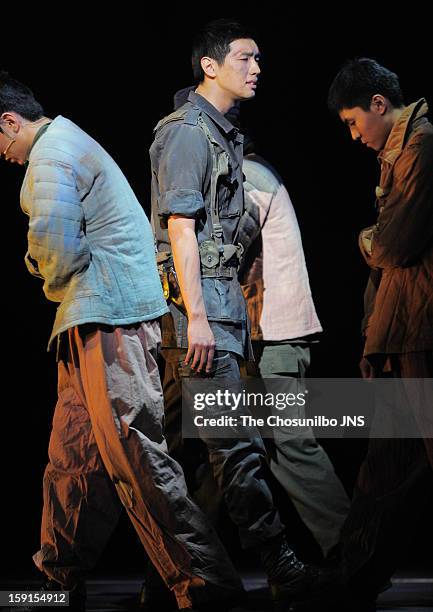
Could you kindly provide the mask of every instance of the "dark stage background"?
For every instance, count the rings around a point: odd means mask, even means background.
[[[410,35],[400,32],[404,24],[381,26],[368,15],[368,5],[340,25],[328,15],[314,15],[314,20],[299,16],[295,10],[249,10],[204,12],[190,4],[173,11],[169,6],[153,11],[133,9],[127,5],[101,11],[98,18],[90,19],[83,7],[64,7],[61,19],[54,14],[17,18],[12,28],[3,20],[0,66],[31,87],[49,116],[65,115],[93,136],[114,156],[147,211],[150,197],[150,174],[148,154],[154,124],[171,110],[173,92],[192,83],[189,60],[192,35],[199,25],[213,17],[234,16],[255,26],[262,55],[262,73],[256,99],[243,105],[242,122],[255,140],[259,152],[277,168],[291,194],[300,223],[315,302],[325,333],[313,356],[312,376],[346,377],[357,376],[361,348],[359,325],[362,314],[362,296],[368,273],[357,247],[358,231],[375,220],[374,189],[380,172],[374,153],[351,141],[342,124],[327,112],[326,99],[329,83],[344,60],[355,55],[372,56],[399,74],[408,103],[425,96],[433,106],[433,86],[430,62],[431,42],[418,27]],[[40,282],[28,274],[24,264],[27,220],[19,208],[19,191],[24,169],[2,163],[0,171],[2,210],[3,377],[1,535],[1,575],[22,576],[32,569],[31,554],[37,550],[41,509],[41,483],[56,392],[56,369],[54,356],[45,352],[56,305],[45,302]],[[97,570],[104,571],[140,571],[143,552],[124,516]],[[349,492],[365,449],[364,441],[322,441]],[[427,502],[404,567],[432,567],[433,532]],[[283,495],[281,499],[292,538],[313,555],[315,549]],[[233,553],[242,559],[234,538]]]

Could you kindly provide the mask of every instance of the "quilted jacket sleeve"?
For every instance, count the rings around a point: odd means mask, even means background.
[[[65,163],[50,159],[37,159],[29,165],[23,207],[29,216],[28,249],[25,260],[30,272],[44,280],[44,292],[47,298],[56,302],[62,301],[72,277],[85,270],[89,265],[91,259],[89,246],[85,233],[84,215],[76,185],[73,168]]]

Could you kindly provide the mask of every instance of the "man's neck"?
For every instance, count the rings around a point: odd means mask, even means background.
[[[402,106],[404,107],[396,108],[392,108],[390,115],[390,120],[391,130],[397,122],[402,114],[406,109],[408,107]]]
[[[47,117],[43,117],[35,121],[27,124],[26,125],[28,149],[27,158],[28,158],[30,152],[33,146],[36,137],[41,127],[53,121]]]
[[[205,82],[198,85],[196,93],[202,96],[216,108],[223,115],[227,113],[234,105],[236,101],[224,91],[219,88]]]

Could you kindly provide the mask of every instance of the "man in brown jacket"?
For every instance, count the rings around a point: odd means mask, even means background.
[[[367,601],[363,610],[375,609],[372,603],[381,587],[392,575],[402,549],[402,525],[414,520],[417,495],[421,498],[432,485],[433,449],[433,410],[426,404],[433,373],[433,127],[427,118],[428,107],[424,98],[405,107],[397,75],[371,59],[361,58],[346,63],[334,79],[329,92],[328,105],[349,128],[352,138],[377,151],[381,169],[380,184],[376,189],[377,223],[361,232],[359,240],[361,251],[371,271],[365,295],[365,314],[363,325],[365,344],[360,366],[363,378],[374,378],[386,374],[402,379],[399,398],[406,396],[408,409],[415,418],[423,439],[372,439],[358,478],[354,499],[343,536],[345,562],[354,587],[360,584]],[[411,378],[421,379],[416,386],[406,381]]]

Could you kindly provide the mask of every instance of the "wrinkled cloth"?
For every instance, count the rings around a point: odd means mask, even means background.
[[[183,363],[187,351],[180,349],[163,349],[163,382],[166,417],[166,433],[170,452],[180,459],[192,485],[195,479],[195,473],[201,462],[206,463],[217,487],[214,501],[224,499],[231,520],[237,526],[242,547],[246,549],[256,547],[282,533],[284,527],[274,503],[267,480],[269,476],[268,472],[265,446],[258,430],[253,426],[244,426],[238,423],[233,432],[233,437],[217,438],[209,429],[198,427],[198,435],[204,446],[204,452],[199,457],[200,447],[197,440],[183,440],[181,433],[182,410],[188,410],[193,404],[193,398],[188,395],[188,389],[182,387],[182,381],[198,378],[221,382],[221,387],[228,387],[231,392],[239,391],[240,372],[236,355],[227,351],[216,351],[210,374],[199,374],[192,371],[190,366]],[[232,414],[231,409],[225,406],[214,406],[213,415]],[[202,507],[208,516],[210,499]],[[244,406],[242,414],[249,414],[248,409]],[[237,414],[241,414],[239,407]],[[190,448],[193,454],[189,455]]]
[[[433,127],[427,118],[428,108],[424,99],[407,106],[395,124],[379,157],[381,168],[380,185],[376,191],[379,216],[375,225],[362,231],[359,240],[361,251],[372,271],[365,295],[365,315],[363,323],[363,330],[366,337],[364,355],[419,352],[433,349]]]
[[[273,437],[267,441],[271,471],[288,495],[303,522],[311,532],[318,543],[325,557],[336,547],[340,539],[341,530],[350,508],[350,501],[325,450],[316,440],[311,427],[302,428],[296,427],[280,426],[273,428]],[[304,379],[310,365],[310,348],[308,343],[280,342],[261,342],[253,342],[256,363],[247,364],[247,371],[249,375],[261,377],[266,384],[266,379],[284,379],[293,385],[293,393],[297,392],[299,379]],[[302,419],[306,416],[304,408],[297,406],[292,416]],[[285,416],[290,418],[290,409],[286,407]],[[273,407],[273,413],[278,415],[278,410]]]
[[[244,159],[243,170],[245,177],[244,187],[250,199],[260,208],[261,235],[250,248],[241,280],[251,322],[252,339],[273,341],[293,339],[313,334],[322,331],[312,297],[299,226],[290,197],[280,177],[268,162],[256,155],[249,155]]]
[[[361,466],[355,487],[351,509],[342,531],[342,553],[345,570],[354,589],[364,593],[370,592],[374,597],[391,577],[409,544],[420,511],[433,496],[433,440],[429,438],[391,438],[387,439],[371,438],[369,444],[367,454]],[[427,398],[431,395],[431,390],[425,394],[424,385],[411,385],[409,379],[425,379],[425,384],[430,386],[433,375],[433,351],[393,355],[390,360],[392,370],[389,375],[402,381],[396,381],[396,398],[389,407],[390,412],[400,411],[400,419],[414,419],[422,432],[427,424],[421,415],[425,412]],[[428,425],[431,429],[431,418]]]
[[[195,92],[190,92],[186,104],[161,121],[155,129],[155,139],[150,149],[152,172],[152,217],[158,251],[171,251],[167,228],[168,217],[175,214],[196,219],[196,234],[198,244],[210,239],[211,176],[214,169],[209,140],[200,125],[200,121],[205,122],[215,144],[226,160],[228,173],[218,180],[217,196],[220,222],[222,227],[224,244],[233,244],[244,207],[242,160],[243,136],[211,103]],[[227,350],[243,356],[250,350],[248,330],[246,304],[236,275],[230,278],[201,278],[203,300],[210,326],[214,335],[217,350]],[[170,303],[170,313],[162,320],[162,347],[187,348],[187,317]]]
[[[47,299],[59,303],[49,345],[59,333],[73,326],[91,322],[120,325],[156,319],[167,311],[157,270],[151,227],[144,212],[120,168],[105,150],[92,138],[72,122],[58,115],[31,148],[27,169],[21,190],[21,208],[29,216],[28,249],[25,260],[29,271],[44,281],[43,288]]]
[[[41,550],[34,555],[35,564],[49,576],[67,587],[82,573],[94,566],[117,522],[121,506],[125,507],[142,543],[150,558],[167,585],[173,590],[181,608],[191,606],[189,587],[199,587],[209,582],[229,590],[239,590],[240,582],[235,570],[212,528],[188,495],[182,470],[178,463],[168,455],[163,430],[163,398],[156,358],[161,335],[157,321],[123,327],[92,325],[75,327],[62,334],[59,358],[58,401],[54,416],[49,448],[49,462],[43,479],[44,501],[41,534]]]

